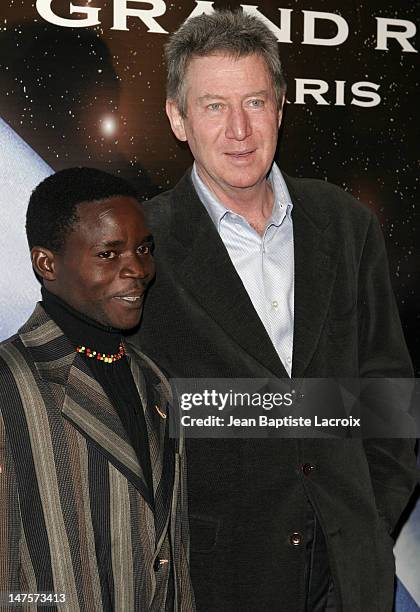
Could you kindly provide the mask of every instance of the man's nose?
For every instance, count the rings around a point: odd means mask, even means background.
[[[136,253],[126,257],[123,261],[120,272],[120,276],[124,278],[135,278],[144,279],[151,278],[154,274],[155,268],[153,258],[149,255],[140,255]]]
[[[250,121],[247,111],[241,106],[229,109],[229,111],[227,119],[226,132],[225,131],[226,138],[242,141],[251,135],[252,130]]]

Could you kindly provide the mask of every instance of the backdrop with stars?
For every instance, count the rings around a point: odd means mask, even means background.
[[[420,317],[415,298],[416,189],[417,185],[415,111],[418,104],[417,40],[406,24],[415,24],[418,7],[412,3],[353,0],[344,5],[336,0],[261,1],[256,9],[283,33],[279,48],[288,81],[288,100],[277,155],[280,166],[291,175],[325,178],[342,186],[377,211],[383,226],[389,255],[392,279],[412,356],[420,370],[419,334],[414,333]],[[28,2],[21,0],[7,0],[2,3],[0,26],[0,116],[55,170],[77,164],[94,166],[120,174],[134,182],[146,198],[173,185],[191,161],[188,149],[173,138],[164,111],[164,76],[163,47],[169,36],[193,11],[239,6],[241,2],[168,1],[78,0],[71,15],[68,0]],[[331,18],[320,18],[320,13],[338,15],[348,26],[348,36],[341,44],[308,44],[311,14],[315,12],[314,35],[319,39],[334,39],[341,28]],[[388,31],[406,31],[405,48],[399,38],[389,36],[385,49],[380,49],[379,19],[386,19]],[[376,86],[379,103],[368,107],[370,98],[352,94],[352,87],[361,82]],[[78,28],[96,7],[97,25]],[[118,29],[126,6],[140,12],[124,19],[126,30]],[[302,95],[302,87],[323,91],[317,95]],[[51,15],[74,28],[53,24]]]

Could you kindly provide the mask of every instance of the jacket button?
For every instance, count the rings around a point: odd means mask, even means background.
[[[301,469],[304,475],[307,476],[311,474],[316,468],[315,465],[314,465],[310,463],[306,463],[301,466]]]
[[[289,537],[289,543],[294,546],[299,546],[303,541],[303,537],[300,533],[296,532],[294,533],[292,533]]]
[[[158,556],[153,563],[153,568],[155,572],[159,570],[162,566],[168,564],[170,560],[166,559],[160,559]]]

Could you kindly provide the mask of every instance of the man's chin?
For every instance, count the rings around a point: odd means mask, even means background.
[[[104,313],[108,321],[108,325],[125,332],[137,328],[140,322],[143,309],[143,300],[141,303],[135,305],[123,302],[116,304],[112,304],[112,308],[107,309],[107,313]]]
[[[109,319],[109,325],[124,332],[129,332],[127,331],[133,330],[139,326],[141,318],[141,310],[140,313],[136,316],[131,315],[130,317],[113,317]]]
[[[252,190],[258,185],[264,182],[266,178],[266,175],[259,173],[259,174],[251,172],[248,173],[244,172],[239,173],[235,173],[229,174],[225,177],[225,185],[230,189],[235,191],[239,191]]]
[[[125,333],[135,329],[139,326],[142,312],[142,307],[141,309],[127,313],[119,314],[121,313],[102,312],[100,316],[90,317],[94,320],[105,327],[112,328],[119,330]]]
[[[134,323],[115,326],[113,326],[119,329],[126,334],[132,332],[136,331],[140,324],[140,321],[141,317]]]

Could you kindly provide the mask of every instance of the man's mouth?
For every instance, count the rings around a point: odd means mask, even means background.
[[[226,152],[225,155],[236,158],[240,159],[241,158],[245,158],[252,154],[255,150],[253,149],[249,149],[251,150],[240,151],[236,151]]]
[[[134,304],[138,304],[142,302],[144,297],[144,292],[137,289],[136,290],[132,290],[129,292],[125,292],[125,293],[113,296],[113,298],[126,303],[136,305]]]
[[[116,296],[116,299],[119,299],[127,302],[134,303],[141,300],[143,296]]]

